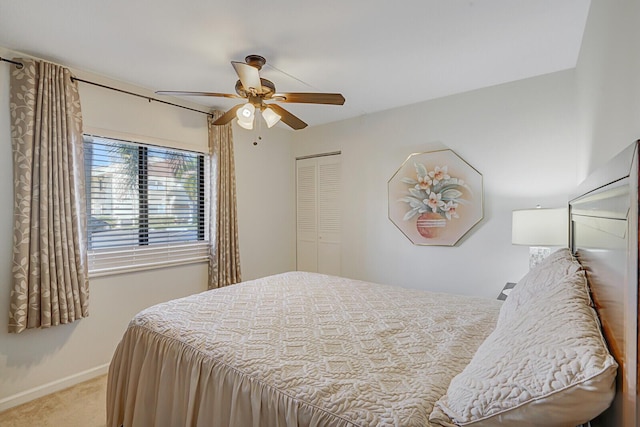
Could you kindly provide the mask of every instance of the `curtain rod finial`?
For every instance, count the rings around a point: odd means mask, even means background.
[[[10,63],[15,65],[18,69],[22,69],[24,66],[22,63],[4,58],[0,57],[0,61],[2,61]]]

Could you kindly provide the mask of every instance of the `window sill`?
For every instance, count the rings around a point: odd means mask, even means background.
[[[208,258],[197,259],[184,261],[165,262],[161,262],[151,265],[149,264],[141,266],[94,270],[89,272],[89,279],[131,273],[172,267],[176,266],[208,262]]]

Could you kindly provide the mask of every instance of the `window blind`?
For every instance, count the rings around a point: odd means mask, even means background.
[[[206,222],[205,189],[208,174],[204,154],[142,144],[90,135],[84,135],[87,212],[87,229],[89,256],[89,271],[96,274],[138,268],[144,268],[206,259],[209,253]]]

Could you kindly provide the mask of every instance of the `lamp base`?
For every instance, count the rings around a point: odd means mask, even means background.
[[[529,266],[530,270],[532,269],[542,262],[546,257],[550,255],[551,251],[549,247],[530,247]]]

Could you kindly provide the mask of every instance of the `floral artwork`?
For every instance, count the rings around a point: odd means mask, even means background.
[[[436,152],[412,154],[389,181],[389,218],[414,244],[425,245],[454,245],[476,224],[481,220],[483,215],[482,196],[482,176],[474,169],[451,150],[434,151]]]

